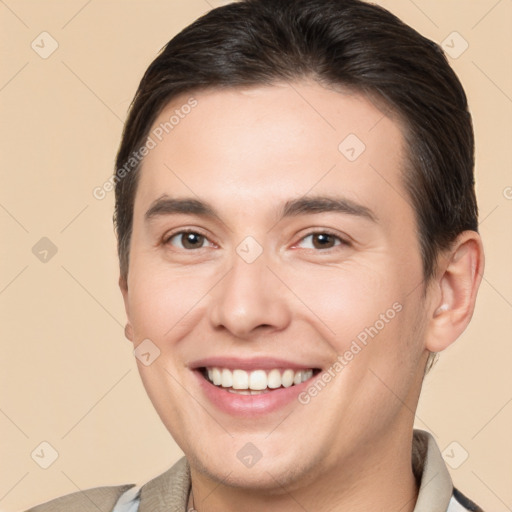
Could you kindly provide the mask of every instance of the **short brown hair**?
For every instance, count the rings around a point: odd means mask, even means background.
[[[144,74],[129,111],[116,161],[116,173],[130,162],[130,155],[144,144],[153,123],[164,107],[179,94],[211,88],[242,87],[311,78],[324,85],[345,87],[377,99],[402,119],[408,154],[402,181],[415,212],[425,283],[434,275],[438,253],[448,248],[457,235],[465,230],[478,230],[478,213],[474,187],[474,138],[471,118],[464,89],[439,46],[424,37],[383,8],[357,0],[245,0],[211,10],[175,36],[163,49]],[[116,179],[116,201],[114,219],[117,233],[121,278],[127,278],[134,203],[140,162],[133,162],[122,179]]]

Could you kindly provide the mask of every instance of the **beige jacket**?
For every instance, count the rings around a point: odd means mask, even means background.
[[[414,430],[413,456],[416,476],[421,483],[418,499],[413,512],[460,512],[465,511],[482,512],[479,508],[454,489],[451,479],[440,452],[432,436],[426,432],[419,430]],[[186,512],[187,501],[190,488],[190,470],[187,460],[183,457],[167,471],[144,485],[140,488],[140,503],[138,512]],[[28,512],[111,512],[122,493],[135,486],[130,485],[96,488],[72,494],[32,508]]]

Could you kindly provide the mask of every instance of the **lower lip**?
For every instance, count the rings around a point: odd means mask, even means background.
[[[300,384],[294,385],[287,388],[279,388],[269,392],[255,395],[244,395],[227,391],[227,389],[216,386],[211,383],[202,375],[200,371],[197,370],[193,372],[199,381],[199,385],[206,396],[217,408],[229,414],[247,417],[258,416],[270,413],[285,407],[294,401],[298,402],[298,395],[310,385],[315,376]]]

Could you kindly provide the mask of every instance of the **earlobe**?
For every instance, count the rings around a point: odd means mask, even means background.
[[[134,341],[134,335],[133,328],[129,322],[127,322],[127,323],[125,326],[125,335],[126,339],[132,342]]]
[[[465,231],[458,236],[448,254],[445,255],[437,280],[438,296],[437,303],[432,306],[433,312],[430,319],[425,348],[432,352],[439,352],[445,349],[459,337],[467,326],[473,314],[478,289],[481,282],[484,266],[484,254],[480,237],[476,231]]]

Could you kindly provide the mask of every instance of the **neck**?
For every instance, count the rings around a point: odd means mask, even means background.
[[[297,480],[283,487],[276,477],[274,488],[258,489],[229,485],[229,476],[223,481],[219,482],[191,467],[191,476],[195,511],[200,512],[258,512],[262,510],[270,512],[294,512],[300,509],[321,512],[335,512],[347,510],[354,512],[364,512],[371,510],[413,512],[418,492],[411,462],[412,428],[408,436],[398,430],[401,436],[394,435],[394,439],[381,439],[378,446],[368,446],[354,454],[340,464],[327,466],[321,463],[309,470],[308,475],[314,474],[315,478],[308,477]]]

